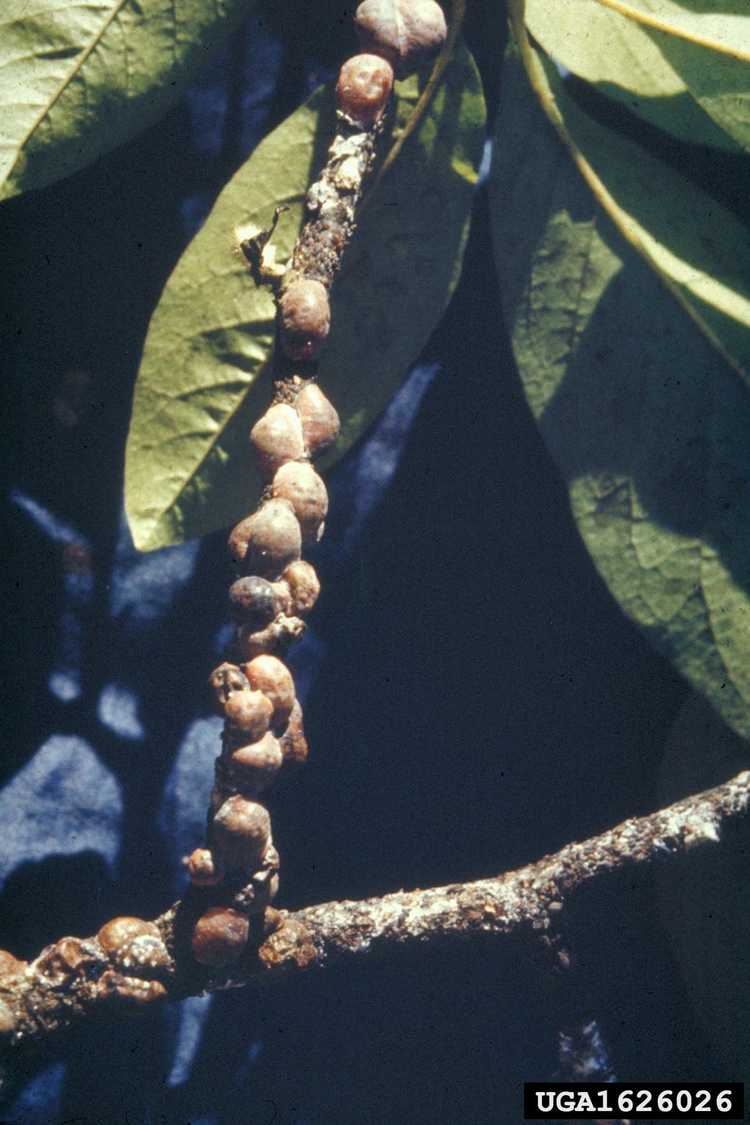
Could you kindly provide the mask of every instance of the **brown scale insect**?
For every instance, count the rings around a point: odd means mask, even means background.
[[[354,213],[365,177],[373,167],[376,141],[393,88],[391,54],[401,68],[427,45],[433,12],[420,3],[421,40],[409,23],[409,48],[382,28],[382,14],[364,5],[360,8],[360,34],[380,45],[343,63],[337,85],[339,131],[331,146],[329,163],[307,195],[308,219],[297,243],[291,269],[264,274],[257,250],[265,251],[273,230],[256,237],[251,258],[256,279],[277,286],[279,371],[289,371],[275,383],[273,402],[251,429],[250,443],[265,489],[259,509],[238,522],[229,535],[228,552],[240,574],[229,589],[229,606],[237,630],[231,660],[220,665],[211,675],[210,684],[217,710],[225,717],[222,753],[217,759],[208,818],[208,846],[197,848],[185,862],[197,894],[201,888],[226,888],[226,904],[207,908],[194,924],[191,946],[194,959],[207,967],[219,968],[240,958],[248,940],[248,914],[268,908],[278,889],[278,854],[273,846],[269,811],[256,799],[276,778],[285,763],[302,764],[309,753],[293,679],[282,659],[290,643],[304,632],[303,619],[316,603],[321,588],[314,567],[302,557],[302,550],[322,536],[328,507],[327,489],[310,462],[335,442],[341,429],[338,414],[316,383],[293,369],[299,363],[307,376],[328,338],[331,318],[329,288],[354,227]]]

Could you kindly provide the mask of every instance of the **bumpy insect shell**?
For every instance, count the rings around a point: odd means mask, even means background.
[[[264,479],[270,480],[280,466],[286,462],[300,459],[305,455],[302,421],[295,408],[286,403],[278,403],[271,406],[250,431],[250,442],[254,451],[259,470]]]
[[[362,50],[382,56],[390,62],[398,78],[403,79],[427,63],[439,52],[446,40],[447,28],[443,10],[435,0],[363,0],[355,14],[355,22]]]
[[[340,430],[340,421],[337,411],[315,383],[307,383],[299,393],[295,402],[295,407],[299,417],[304,444],[307,454],[313,459],[337,440]]]
[[[234,582],[229,589],[230,612],[235,621],[240,624],[249,624],[258,629],[265,627],[281,613],[289,613],[291,609],[291,597],[289,588],[286,582],[271,582],[258,576],[245,576]]]
[[[270,701],[273,710],[272,721],[275,730],[283,731],[287,725],[295,700],[295,689],[293,679],[288,669],[276,656],[263,654],[243,665],[243,671],[251,686]]]
[[[223,871],[210,849],[204,848],[199,848],[194,850],[187,859],[186,864],[190,880],[193,885],[206,887],[216,885],[222,881]]]
[[[302,636],[305,627],[303,621],[296,616],[288,617],[282,614],[262,631],[255,631],[252,626],[240,626],[236,637],[236,649],[242,659],[249,661],[260,655],[269,654],[283,654],[292,642]]]
[[[390,62],[376,54],[364,53],[352,57],[344,63],[340,70],[336,88],[338,108],[354,121],[366,128],[379,119],[388,103],[393,87],[394,73]]]
[[[219,714],[223,714],[225,706],[231,694],[236,692],[249,690],[250,685],[238,666],[225,661],[215,669],[209,678],[209,685],[211,689],[215,707]]]
[[[330,327],[330,307],[327,289],[320,281],[302,277],[291,282],[284,290],[279,300],[279,333],[282,346],[288,357],[297,362],[309,362],[317,358],[329,333]]]
[[[303,617],[313,609],[320,592],[320,584],[313,566],[305,560],[298,560],[287,567],[283,574],[283,578],[289,590],[294,612]]]
[[[240,958],[247,944],[249,933],[249,920],[247,916],[229,907],[213,907],[206,911],[197,921],[193,930],[191,945],[194,958],[201,964],[208,967],[219,968],[235,962]]]
[[[271,900],[275,898],[278,892],[279,884],[279,857],[275,847],[271,844],[267,850],[261,867],[254,872],[250,881],[237,891],[232,898],[230,905],[243,912],[250,913],[258,913],[266,909]]]
[[[139,1008],[166,998],[167,992],[164,984],[155,980],[145,980],[123,974],[112,969],[108,969],[99,977],[96,987],[96,998],[98,1002],[117,1005],[129,1008]]]
[[[137,917],[127,916],[119,916],[111,920],[101,927],[96,936],[98,941],[105,953],[112,955],[135,938],[143,936],[159,937],[159,930],[155,923]]]
[[[302,542],[301,527],[288,500],[274,498],[264,503],[259,510],[244,519],[233,528],[228,541],[229,552],[234,562],[246,572],[252,572],[268,579],[277,579],[290,563],[300,558]]]
[[[252,800],[237,795],[225,799],[215,814],[211,824],[211,838],[212,848],[229,871],[252,872],[261,862],[271,838],[271,826],[269,813],[265,807]]]
[[[273,497],[289,501],[300,525],[303,543],[315,543],[320,537],[328,509],[328,500],[327,491],[323,481],[311,465],[304,462],[289,462],[279,468],[273,479],[272,486]]]
[[[224,713],[228,730],[233,737],[239,736],[248,741],[255,741],[263,737],[270,726],[274,713],[274,704],[262,691],[250,689],[245,691],[233,692],[229,697],[224,707]]]
[[[276,778],[283,763],[283,756],[279,740],[268,730],[261,739],[247,744],[240,745],[229,752],[229,776],[234,787],[244,796],[255,796],[270,786]]]

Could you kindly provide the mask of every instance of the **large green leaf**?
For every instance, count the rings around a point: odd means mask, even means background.
[[[176,98],[230,28],[249,10],[251,0],[4,0],[0,9],[0,100],[3,110],[0,120],[0,199],[45,185],[70,174],[126,140],[157,119]]]
[[[746,223],[696,183],[636,140],[591,116],[572,98],[555,65],[529,43],[522,22],[523,3],[512,0],[513,21],[523,62],[539,100],[564,141],[594,194],[626,238],[646,258],[700,328],[738,373],[750,384],[750,245]],[[689,172],[690,154],[685,152],[685,164]]]
[[[604,214],[532,95],[517,58],[506,67],[491,186],[495,248],[505,316],[526,395],[548,445],[568,483],[574,517],[596,565],[622,608],[740,734],[750,732],[750,392]]]
[[[750,11],[745,0],[599,0],[609,7],[645,29],[663,56],[685,82],[692,95],[721,128],[747,149],[750,145]]]
[[[149,329],[135,395],[126,462],[126,502],[132,533],[139,548],[149,549],[226,526],[252,509],[260,489],[251,464],[247,432],[269,403],[271,392],[270,352],[274,328],[274,302],[267,288],[256,288],[241,258],[231,252],[235,228],[268,226],[275,204],[288,204],[274,238],[281,261],[290,253],[302,219],[304,193],[322,162],[334,128],[333,94],[328,88],[319,92],[267,138],[222,192],[202,230],[187,249],[168,282]],[[478,75],[469,54],[461,47],[419,127],[380,186],[358,230],[332,294],[333,327],[319,370],[322,385],[340,411],[343,432],[332,457],[339,457],[385,405],[441,315],[458,278],[484,135],[484,107]],[[399,86],[398,119],[402,126],[419,96],[416,78]]]
[[[748,70],[746,66],[681,38],[659,33],[595,0],[526,0],[526,22],[529,30],[545,51],[576,75],[594,84],[602,93],[619,100],[630,110],[682,140],[738,151],[733,129],[726,131],[714,123],[707,106],[702,108],[686,78],[692,74],[690,65],[684,66],[682,56],[686,54],[689,62],[695,54],[696,79],[705,82],[711,65],[732,69],[735,81]],[[678,58],[670,65],[670,47]]]

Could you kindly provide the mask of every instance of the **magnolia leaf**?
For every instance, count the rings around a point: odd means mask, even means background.
[[[750,11],[745,0],[661,0],[599,0],[646,30],[667,61],[685,82],[692,95],[717,124],[745,148],[750,147]]]
[[[568,484],[573,515],[594,562],[623,610],[742,736],[750,731],[750,390],[667,293],[643,259],[621,237],[600,207],[532,96],[518,60],[511,58],[506,66],[491,188],[495,250],[505,317],[526,396],[547,443]]]
[[[287,204],[273,239],[281,262],[289,256],[302,221],[304,194],[322,164],[335,126],[333,90],[320,90],[267,138],[222,192],[204,226],[183,255],[166,286],[150,325],[136,388],[126,460],[126,504],[134,540],[141,549],[151,549],[229,525],[252,510],[261,488],[253,470],[247,434],[270,400],[274,302],[269,290],[255,286],[243,261],[233,250],[237,234],[268,227],[276,205]],[[484,137],[484,105],[477,71],[467,51],[460,47],[420,125],[373,196],[332,291],[332,329],[319,370],[320,381],[342,416],[342,434],[328,463],[340,456],[383,408],[440,317],[458,278]],[[415,106],[419,91],[415,77],[398,86],[398,123],[401,128]]]
[[[700,44],[739,60],[750,61],[750,26],[748,20],[748,9],[745,0],[597,0],[602,4],[650,28]]]
[[[619,101],[644,119],[684,141],[739,151],[732,128],[725,130],[715,123],[709,109],[697,100],[695,90],[688,84],[684,66],[670,64],[669,45],[673,42],[675,55],[697,53],[695,63],[699,70],[709,67],[714,59],[718,67],[728,65],[738,72],[746,70],[744,65],[679,38],[655,32],[597,0],[526,0],[526,27],[548,54],[573,73],[595,85],[600,92]]]
[[[223,37],[250,10],[248,0],[85,0],[4,0],[0,14],[0,100],[4,108],[0,122],[0,199],[43,186],[72,173],[122,143],[159,118],[177,98],[194,73],[203,66]]]
[[[571,96],[555,65],[531,46],[521,21],[522,5],[515,3],[513,10],[514,27],[523,63],[537,96],[595,196],[630,243],[646,258],[678,301],[717,349],[745,381],[750,383],[750,244],[745,223],[689,177],[630,137],[591,116]],[[685,165],[689,169],[690,154],[685,153]]]

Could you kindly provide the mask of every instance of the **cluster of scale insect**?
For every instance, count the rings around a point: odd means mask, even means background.
[[[210,907],[194,924],[192,954],[202,964],[218,967],[241,957],[250,931],[249,915],[266,909],[277,893],[279,858],[273,843],[270,816],[260,799],[287,762],[303,762],[307,755],[301,710],[284,656],[289,646],[304,631],[304,620],[318,598],[319,584],[314,568],[301,556],[323,533],[328,505],[327,489],[311,462],[337,439],[340,419],[315,381],[315,365],[329,333],[331,321],[329,291],[353,228],[364,181],[373,163],[374,142],[393,93],[394,77],[404,78],[430,59],[446,40],[443,10],[432,0],[403,3],[364,0],[354,16],[363,50],[342,64],[336,86],[339,125],[324,170],[307,195],[307,219],[289,269],[276,277],[279,346],[293,372],[278,382],[275,400],[250,433],[250,443],[265,486],[260,506],[232,529],[227,548],[239,575],[229,590],[230,609],[237,626],[232,659],[219,666],[210,677],[214,697],[225,722],[209,812],[206,846],[196,850],[187,860],[191,881],[200,888],[227,884],[227,901]]]
[[[312,463],[339,435],[339,415],[316,383],[316,363],[331,328],[330,291],[355,223],[364,183],[372,169],[395,79],[403,79],[430,61],[446,40],[445,17],[436,0],[363,0],[354,15],[362,51],[342,64],[336,86],[338,125],[324,169],[307,194],[307,216],[288,269],[275,271],[279,347],[290,372],[277,382],[274,401],[250,432],[250,443],[264,486],[261,505],[232,529],[227,547],[238,574],[229,591],[229,605],[236,629],[229,658],[211,673],[210,684],[224,727],[208,814],[207,840],[185,860],[197,905],[189,938],[190,956],[209,972],[237,962],[247,948],[254,917],[260,917],[269,963],[293,956],[298,962],[311,954],[301,936],[273,929],[268,908],[278,890],[279,857],[274,845],[269,812],[260,799],[286,765],[304,763],[308,753],[302,710],[284,658],[290,644],[301,635],[320,592],[318,576],[302,554],[322,536],[328,507],[327,489]],[[80,1005],[113,1001],[139,1007],[165,997],[175,969],[174,949],[167,947],[167,935],[156,923],[133,917],[118,917],[105,924],[92,939],[62,937],[29,964],[0,949],[0,1040],[22,1039],[31,1025],[58,1018],[59,1013],[34,1008],[34,997],[49,991]],[[25,998],[25,1013],[18,1011],[19,998]]]

